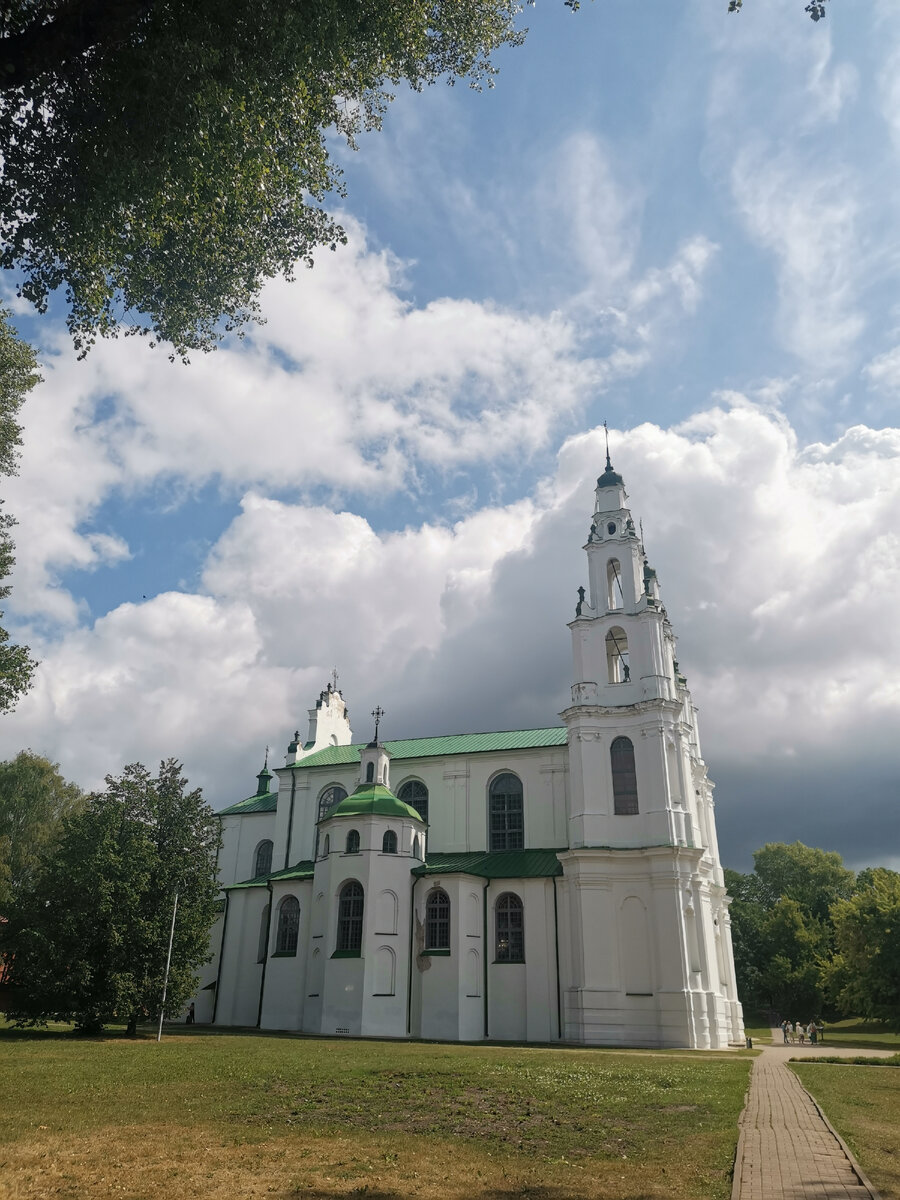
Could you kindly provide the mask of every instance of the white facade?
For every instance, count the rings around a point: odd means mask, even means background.
[[[588,580],[571,623],[574,668],[571,704],[562,712],[563,727],[353,745],[344,697],[331,685],[311,711],[307,742],[295,735],[272,792],[269,771],[260,772],[257,794],[223,811],[220,875],[227,903],[213,934],[215,954],[196,1002],[198,1021],[335,1035],[713,1048],[743,1041],[742,1013],[736,994],[728,908],[716,840],[712,788],[700,753],[695,710],[675,656],[674,636],[627,505],[624,485],[608,461],[597,487],[587,552]]]

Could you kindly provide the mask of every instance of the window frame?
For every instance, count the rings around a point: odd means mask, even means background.
[[[365,906],[365,892],[362,884],[355,880],[349,880],[344,883],[339,892],[335,951],[332,957],[361,957]]]
[[[265,838],[260,840],[254,852],[254,865],[252,879],[256,879],[270,874],[272,870],[272,865],[274,850],[274,844],[272,839]],[[268,846],[267,861],[267,865],[264,869],[260,870],[260,856],[264,851]]]
[[[494,963],[525,963],[524,902],[518,894],[507,890],[497,897],[494,906]],[[511,919],[514,913],[518,913],[519,921],[518,929],[514,928],[514,923]],[[519,943],[518,954],[514,948],[514,940]],[[501,947],[501,935],[505,936],[505,944]]]
[[[296,957],[298,953],[301,910],[299,900],[296,896],[289,894],[280,900],[277,911],[278,917],[276,928],[275,948],[272,957]]]
[[[327,819],[329,815],[349,793],[341,784],[331,783],[320,791],[317,801],[317,824]],[[339,797],[333,798],[336,792],[344,793]],[[326,804],[326,797],[331,797],[330,802]]]
[[[382,854],[398,854],[398,838],[396,833],[393,829],[387,829],[384,833],[382,841]]]
[[[516,773],[509,770],[498,772],[488,784],[488,836],[489,852],[493,853],[525,849],[524,788],[522,780]],[[518,793],[508,790],[500,791],[501,780],[514,779],[518,785]],[[518,813],[513,813],[510,808],[510,801],[518,796]],[[500,810],[496,802],[502,800],[505,806]]]
[[[624,735],[618,735],[610,745],[610,762],[613,796],[613,815],[640,815],[634,746],[631,739]],[[628,765],[622,766],[623,759],[629,760]]]
[[[451,903],[449,895],[443,888],[435,887],[430,890],[425,901],[425,910],[424,933],[425,937],[423,953],[428,954],[449,955],[451,951]]]
[[[360,854],[360,835],[358,829],[351,829],[347,832],[345,844],[345,854]]]
[[[411,778],[404,781],[398,790],[397,797],[416,811],[427,828],[429,824],[429,805],[430,797],[428,787],[419,778]],[[421,812],[420,805],[424,799],[425,813]],[[421,793],[416,794],[415,789],[421,789]]]

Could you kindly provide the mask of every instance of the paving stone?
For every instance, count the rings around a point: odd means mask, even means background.
[[[747,1103],[740,1120],[741,1133],[736,1164],[732,1200],[878,1200],[877,1194],[847,1149],[837,1137],[795,1075],[786,1064],[790,1057],[810,1057],[843,1052],[829,1046],[788,1046],[776,1044],[763,1049],[752,1069]],[[781,1038],[781,1030],[773,1030],[773,1038]],[[848,1055],[860,1053],[854,1050],[847,1050]]]

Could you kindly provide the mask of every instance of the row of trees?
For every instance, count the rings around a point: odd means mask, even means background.
[[[856,1015],[900,1025],[900,874],[885,868],[867,868],[857,875],[845,867],[839,854],[808,847],[798,842],[793,844],[769,843],[754,854],[754,872],[745,875],[726,869],[726,884],[732,897],[731,920],[739,995],[747,1008],[761,1012],[774,1010],[789,1018],[806,1020],[816,1015]]]
[[[86,795],[63,779],[54,763],[26,751],[0,766],[0,956],[6,978],[5,997],[8,1015],[20,1025],[40,1025],[49,1020],[73,1021],[81,1032],[96,1032],[109,1022],[124,1022],[132,1033],[139,1022],[159,1012],[175,894],[179,900],[167,994],[167,1011],[181,1010],[195,989],[197,968],[209,957],[209,931],[215,917],[217,892],[216,864],[220,826],[198,789],[189,789],[176,760],[164,761],[155,777],[141,764],[128,765],[120,777],[107,776],[105,791]]]

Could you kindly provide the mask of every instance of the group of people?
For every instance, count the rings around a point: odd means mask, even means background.
[[[820,1022],[810,1021],[806,1026],[799,1022],[793,1023],[785,1018],[780,1024],[785,1044],[793,1044],[795,1040],[801,1045],[807,1044],[807,1038],[810,1045],[816,1045],[820,1041],[824,1042],[824,1024]]]

